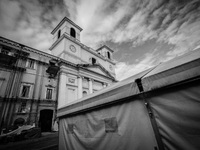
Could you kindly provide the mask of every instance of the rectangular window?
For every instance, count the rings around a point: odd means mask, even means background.
[[[19,107],[18,112],[25,113],[26,111],[26,102],[21,102],[21,105]]]
[[[21,97],[28,98],[29,97],[30,89],[30,85],[23,85],[21,93]]]
[[[46,99],[52,99],[52,95],[53,89],[47,88],[46,95]]]
[[[28,60],[27,65],[28,68],[34,69],[34,67],[35,61],[33,60]]]

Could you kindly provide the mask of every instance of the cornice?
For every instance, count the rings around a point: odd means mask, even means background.
[[[106,73],[108,76],[100,74],[100,73],[93,71],[81,66],[79,66],[75,64],[69,62],[65,60],[61,59],[59,63],[61,66],[62,63],[75,69],[79,72],[81,70],[86,70],[84,71],[99,75],[100,76],[105,77],[114,81],[116,81],[114,77],[113,76],[108,73],[110,72]]]
[[[24,47],[23,50],[35,53],[40,55],[54,59],[57,59],[58,61],[59,58],[55,56],[44,52],[30,47]]]
[[[66,17],[65,16],[53,30],[51,33],[52,34],[54,34],[59,27],[66,21],[68,22],[72,25],[79,29],[81,32],[83,29],[73,22],[73,21]]]
[[[3,37],[0,37],[0,42],[4,43],[5,44],[6,44],[20,48],[22,47],[20,44],[13,41],[7,39]]]
[[[62,39],[66,38],[71,41],[75,43],[81,47],[83,49],[94,55],[99,58],[105,61],[107,61],[114,65],[117,64],[111,60],[108,59],[103,56],[98,54],[95,50],[81,43],[79,43],[81,42],[71,37],[65,32],[60,38],[55,41],[49,49],[50,50],[52,50]]]
[[[0,37],[0,42],[4,43],[2,44],[7,44],[11,46],[14,46],[19,49],[19,48],[23,50],[21,51],[26,51],[31,52],[44,56],[55,59],[59,59],[59,58],[55,56],[44,52],[30,47],[25,45],[23,45],[14,41],[7,39],[3,37]]]
[[[97,74],[102,77],[113,80],[114,82],[115,80],[116,79],[112,76],[106,73],[107,75],[107,76],[94,71],[88,69],[84,67],[80,67],[82,66],[78,67],[81,68],[78,70],[82,71],[80,70],[85,70],[87,72],[94,73],[92,74]]]
[[[93,49],[84,45],[83,43],[81,46],[81,47],[87,51],[91,53],[99,58],[104,59],[102,60],[107,61],[113,64],[114,66],[115,64],[115,62],[111,61],[113,60],[110,60],[103,56],[99,54]]]
[[[92,68],[97,67],[102,71],[108,76],[111,78],[115,79],[104,67],[100,64],[93,64],[95,65],[91,64],[78,64],[77,66],[85,68],[90,68],[94,67]],[[94,72],[95,72],[95,71],[94,70]],[[101,73],[101,75],[102,75],[102,74]]]
[[[74,85],[72,84],[66,83],[67,86],[72,87],[78,87],[78,85]]]
[[[96,81],[103,82],[107,82],[105,83],[112,81],[113,81],[110,77],[97,73],[89,70],[85,71],[86,70],[80,70],[79,73],[79,75],[85,77],[90,78]]]
[[[79,60],[82,61],[82,59],[74,54],[71,53],[67,51],[65,51],[62,53],[69,55],[69,56]]]
[[[105,47],[106,48],[110,51],[113,52],[115,51],[113,50],[109,47],[107,45],[103,45],[103,46],[97,49],[96,51],[98,51]]]
[[[72,63],[61,58],[60,59],[59,63],[61,66],[62,63],[66,65],[73,66],[71,67],[77,68],[76,64]]]
[[[59,61],[59,64],[63,63],[63,64],[73,67],[73,68],[86,70],[90,72],[92,72],[99,75],[106,77],[110,79],[115,80],[114,77],[108,77],[100,74],[96,72],[95,72],[83,67],[77,67],[77,64],[75,64],[60,58],[55,56],[38,50],[21,44],[5,38],[4,37],[0,37],[0,42],[4,43],[5,44],[19,48],[20,48],[24,51],[32,52],[40,55],[48,57],[52,59],[55,59]],[[57,42],[57,43],[65,37],[73,41],[74,42],[75,42],[83,48],[89,52],[93,54],[98,57],[103,59],[104,60],[108,60],[106,59],[104,59],[102,57],[101,57],[96,53],[90,50],[89,47],[86,46],[79,42],[72,40],[72,38],[68,37],[65,33]],[[41,63],[48,64],[46,63],[39,61]],[[53,48],[53,45],[52,46]]]

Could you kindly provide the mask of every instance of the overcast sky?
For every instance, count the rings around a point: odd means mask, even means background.
[[[116,52],[112,55],[117,62],[116,69],[117,80],[121,80],[155,65],[198,48],[200,48],[200,0],[73,0],[0,0],[0,36],[2,36],[27,45],[34,48],[47,52],[52,42],[52,37],[50,33],[53,29],[61,20],[65,15],[77,24],[84,30],[81,33],[81,42],[95,49],[102,44],[106,44]]]

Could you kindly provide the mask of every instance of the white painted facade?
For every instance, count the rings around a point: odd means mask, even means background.
[[[91,48],[86,46],[80,42],[80,36],[82,29],[72,21],[65,17],[56,27],[52,32],[53,38],[53,42],[50,48],[52,54],[64,60],[71,62],[74,65],[70,66],[62,62],[60,73],[59,91],[58,100],[58,108],[60,108],[86,95],[86,94],[90,94],[103,88],[115,81],[115,63],[112,59],[112,55],[113,51],[105,45],[97,51]],[[109,51],[110,57],[105,54]],[[73,35],[72,30],[76,31]]]
[[[49,48],[53,55],[44,52],[2,37],[0,37],[0,53],[1,57],[0,62],[0,122],[4,122],[3,127],[4,128],[9,125],[13,125],[17,119],[23,119],[25,124],[34,124],[37,126],[41,127],[42,131],[50,131],[54,124],[56,117],[56,112],[57,108],[60,108],[89,94],[91,94],[115,82],[115,74],[114,70],[115,64],[111,57],[109,58],[103,54],[109,51],[111,56],[113,51],[110,48],[103,46],[97,50],[94,50],[84,45],[80,41],[81,28],[70,20],[65,17],[52,32],[53,38],[51,47]],[[52,78],[52,71],[57,73]],[[42,117],[51,114],[49,118]],[[75,32],[71,33],[71,28],[73,28]],[[55,62],[54,66],[51,66],[51,62]],[[9,60],[15,60],[12,64]],[[55,71],[55,66],[58,71]],[[58,39],[58,33],[60,34]],[[49,122],[48,125],[45,123]]]

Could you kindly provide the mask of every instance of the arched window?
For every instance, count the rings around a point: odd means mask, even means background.
[[[61,30],[59,30],[58,33],[57,38],[59,39],[61,34]]]
[[[71,28],[70,31],[70,36],[74,37],[75,39],[76,37],[76,32],[74,28]]]
[[[96,62],[97,62],[95,58],[90,59],[92,60],[92,64],[96,64]]]
[[[109,59],[111,59],[110,52],[107,52],[107,55]]]
[[[83,91],[83,96],[84,98],[87,94],[87,92],[85,91]]]

